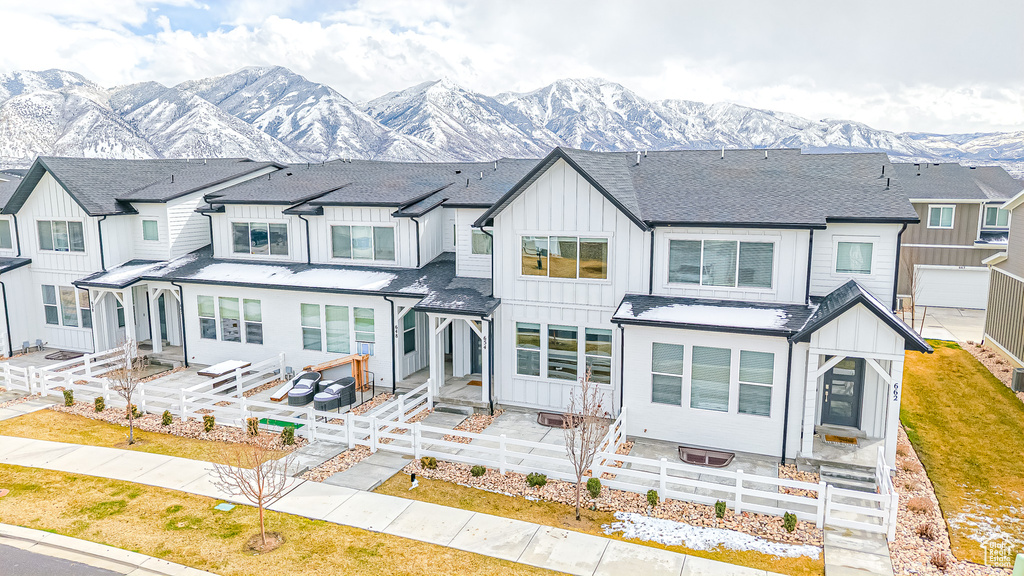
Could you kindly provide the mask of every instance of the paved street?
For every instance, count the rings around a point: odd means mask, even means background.
[[[122,572],[117,572],[93,567],[88,565],[0,544],[0,575],[9,576],[121,576]]]

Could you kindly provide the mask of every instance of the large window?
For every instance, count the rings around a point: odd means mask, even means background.
[[[492,254],[492,237],[479,229],[472,229],[471,236],[471,252],[475,255],[488,255]]]
[[[739,413],[770,417],[772,388],[774,371],[774,354],[768,353],[742,350],[740,354],[738,409]]]
[[[0,220],[0,249],[12,249],[13,245],[10,220]]]
[[[570,236],[523,236],[521,242],[522,274],[529,276],[546,276],[555,278],[608,279],[608,258],[609,240],[605,238],[582,238]]]
[[[231,342],[241,342],[240,316],[239,301],[237,298],[231,298],[219,297],[220,324],[221,328],[221,340]]]
[[[360,226],[336,225],[331,227],[331,237],[332,257],[337,258],[388,261],[395,261],[395,228],[390,226]]]
[[[300,320],[302,329],[303,341],[303,349],[308,350],[315,350],[319,351],[323,349],[322,345],[321,322],[320,306],[313,304],[300,304]]]
[[[680,345],[659,343],[652,343],[652,383],[651,402],[656,403],[680,406],[682,397],[682,381],[684,361],[684,347]]]
[[[197,295],[197,308],[201,338],[214,340],[218,338],[218,325],[221,340],[227,342],[242,342],[244,333],[244,342],[251,344],[263,344],[263,325],[260,300],[223,297],[216,298],[212,296]]]
[[[59,221],[39,220],[37,224],[40,250],[63,252],[85,252],[83,222],[71,221]]]
[[[76,327],[79,325],[78,320],[78,312],[76,294],[77,290],[72,287],[61,286],[59,289],[62,323],[65,326]]]
[[[159,228],[157,220],[150,220],[142,220],[143,239],[147,241],[159,241]]]
[[[346,354],[350,353],[353,339],[358,343],[366,343],[365,353],[373,354],[374,330],[373,308],[351,308],[346,306],[307,304],[300,304],[300,319],[303,337],[303,348],[307,350],[324,350],[328,352]],[[350,309],[353,315],[350,319]]]
[[[729,410],[730,369],[731,365],[731,349],[694,346],[692,350],[692,368],[690,398],[690,404],[691,408],[711,410],[724,412]]]
[[[287,224],[279,223],[253,222],[233,222],[232,229],[233,252],[237,254],[271,255],[288,256],[288,229]]]
[[[570,380],[576,380],[578,376],[578,329],[575,327],[555,325],[548,325],[548,344],[547,377],[552,378]]]
[[[873,244],[869,242],[851,242],[839,241],[836,245],[836,260],[835,269],[837,273],[844,274],[870,274],[872,262]]]
[[[952,229],[954,225],[954,219],[955,205],[929,205],[928,228]]]
[[[216,305],[214,297],[209,296],[197,295],[197,305],[201,338],[217,340],[217,330]]]
[[[66,286],[41,285],[44,311],[44,319],[46,324],[58,326],[92,328],[92,323],[90,298],[88,291]]]
[[[985,208],[984,227],[989,228],[1005,228],[1009,226],[1010,212],[997,206],[989,206]],[[0,233],[2,233],[2,229],[0,229]]]
[[[669,262],[668,279],[669,283],[694,284],[717,287],[771,288],[774,262],[774,242],[749,242],[730,240],[669,240]]]
[[[252,344],[263,344],[263,330],[261,306],[260,300],[250,299],[243,299],[243,308],[245,324],[245,334],[246,342]]]
[[[591,372],[591,381],[600,384],[611,384],[612,348],[612,330],[606,329],[585,328],[585,352],[586,366]]]
[[[541,324],[516,322],[516,370],[518,374],[529,376],[540,376],[541,354]]]
[[[415,312],[409,310],[403,317],[403,331],[404,353],[407,354],[415,352],[416,348],[416,325]]]
[[[325,312],[326,338],[327,350],[328,352],[348,354],[351,350],[350,337],[349,306],[325,305]]]

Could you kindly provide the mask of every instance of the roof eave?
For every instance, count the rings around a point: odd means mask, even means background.
[[[794,334],[794,330],[725,326],[657,321],[637,319],[617,318],[613,316],[611,322],[615,324],[689,330],[732,333],[752,335],[781,337],[788,338]]]

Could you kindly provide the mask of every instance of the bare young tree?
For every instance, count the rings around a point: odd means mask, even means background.
[[[906,248],[903,252],[901,259],[903,277],[906,281],[907,292],[909,297],[909,309],[911,318],[910,325],[914,330],[917,330],[916,314],[920,292],[922,288],[921,275],[921,269],[918,265],[917,259],[917,255],[914,249]],[[922,311],[922,317],[920,330],[923,331],[927,313],[927,307],[925,306]],[[906,320],[906,314],[907,304],[904,302],[903,311],[903,319]]]
[[[111,382],[111,387],[127,404],[126,408],[129,425],[129,445],[134,444],[134,424],[135,412],[132,408],[133,404],[133,398],[140,385],[147,366],[147,360],[137,354],[137,343],[133,340],[127,340],[118,347],[118,361],[105,376]]]
[[[275,437],[268,434],[261,434],[252,438],[250,442],[239,445],[225,454],[226,464],[215,464],[214,468],[216,479],[214,483],[217,488],[233,495],[241,495],[258,508],[259,514],[261,541],[264,548],[267,543],[265,524],[265,508],[274,503],[286,494],[290,487],[288,471],[291,467],[291,456],[278,459],[274,445]]]
[[[588,367],[583,377],[579,379],[579,386],[574,389],[570,397],[567,411],[563,426],[567,456],[572,464],[576,478],[576,488],[575,501],[576,519],[580,521],[580,507],[583,479],[587,471],[591,469],[596,455],[607,433],[609,426],[607,419],[608,413],[603,404],[604,395],[597,384],[591,380],[591,369]]]

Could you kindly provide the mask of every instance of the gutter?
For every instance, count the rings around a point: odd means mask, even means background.
[[[307,264],[311,266],[311,245],[309,229],[309,221],[301,214],[297,214],[297,217],[305,223],[306,234],[305,234],[307,257]]]
[[[619,324],[620,332],[620,408],[619,413],[617,416],[621,414],[624,409],[624,366],[625,330],[625,325]]]
[[[902,236],[909,225],[905,222],[897,236],[897,247],[896,252],[893,290],[892,309],[895,313],[897,306],[898,295],[899,289],[899,276],[901,260]]]
[[[808,257],[807,262],[807,269],[805,289],[805,304],[810,306],[810,286],[812,269],[813,251],[813,235],[814,231],[812,228],[809,232]]]
[[[184,303],[185,299],[184,294],[183,287],[179,284],[173,281],[168,282],[178,288],[180,297],[179,306],[179,310],[181,326],[181,335],[184,360],[184,367],[189,368],[189,358],[187,348],[187,339],[185,326]]]
[[[396,346],[396,342],[398,335],[398,329],[395,318],[395,302],[390,297],[386,295],[382,297],[391,304],[391,336],[390,338],[391,342],[392,384],[392,394],[395,395],[397,386],[397,369]],[[415,313],[414,310],[406,313]]]
[[[489,361],[488,366],[489,376],[488,380],[489,392],[489,413],[492,417],[494,414],[494,353],[494,321],[493,318],[488,321],[489,329],[488,336],[489,340],[488,345],[488,349]]]
[[[7,296],[6,287],[5,283],[0,279],[0,291],[2,291],[2,297],[4,309],[4,316],[6,329],[7,343],[8,343],[7,350],[7,358],[13,356],[13,344],[12,339]]]
[[[97,221],[97,225],[99,240],[99,252],[100,258],[101,270],[105,272],[106,271],[104,255],[103,246],[102,222],[109,216],[104,215]]]
[[[788,340],[788,346],[787,369],[785,395],[784,414],[782,440],[782,451],[781,462],[784,466],[787,460],[786,455],[788,431],[788,426],[790,401],[792,370],[793,344],[792,340]]]
[[[491,287],[491,297],[494,297],[494,239],[493,234],[489,232],[482,226],[476,226],[474,223],[473,227],[479,228],[481,232],[487,235],[491,238],[492,247],[491,248],[490,261],[491,275],[490,273]],[[470,249],[472,252],[472,245]],[[471,245],[472,243],[472,237],[471,239]]]
[[[207,217],[209,221],[209,230],[210,236],[211,246],[212,248],[214,235],[213,233],[213,229],[212,214],[205,212],[198,212]]]

